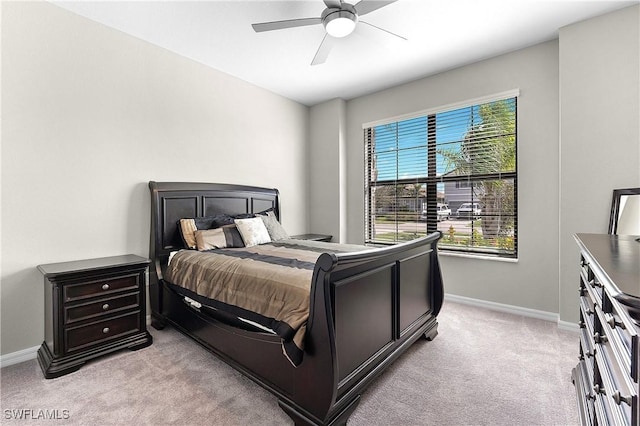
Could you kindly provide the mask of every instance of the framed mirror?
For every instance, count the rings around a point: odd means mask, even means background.
[[[627,189],[614,189],[613,194],[608,234],[620,235],[640,235],[640,188],[629,188]]]

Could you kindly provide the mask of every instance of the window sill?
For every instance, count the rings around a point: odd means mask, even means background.
[[[451,251],[439,250],[439,256],[448,257],[455,257],[482,260],[494,261],[510,263],[518,263],[518,258],[508,258],[496,256],[491,256],[479,254],[453,252]]]

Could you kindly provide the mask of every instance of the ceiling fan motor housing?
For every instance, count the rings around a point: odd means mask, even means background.
[[[341,8],[328,8],[324,10],[321,17],[323,25],[328,34],[334,37],[339,38],[349,35],[355,28],[356,24],[358,21],[358,15],[356,9],[350,3],[342,3]]]

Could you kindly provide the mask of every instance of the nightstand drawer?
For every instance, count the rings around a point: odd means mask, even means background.
[[[64,301],[67,302],[86,298],[99,296],[112,293],[116,291],[131,290],[139,289],[139,274],[132,274],[127,276],[121,276],[113,278],[107,278],[90,282],[84,282],[76,284],[72,284],[64,286]]]
[[[140,331],[141,320],[139,311],[133,313],[110,319],[74,328],[69,328],[65,330],[66,352],[82,349],[87,346],[102,343],[122,336]]]
[[[138,291],[134,293],[130,293],[120,296],[102,299],[96,301],[72,306],[64,308],[65,316],[65,324],[72,324],[76,322],[117,312],[128,309],[138,308],[140,305],[140,295]]]

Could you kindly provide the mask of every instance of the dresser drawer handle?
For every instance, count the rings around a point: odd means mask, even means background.
[[[602,387],[598,384],[597,384],[593,386],[593,390],[595,394],[606,394],[604,387]]]
[[[623,323],[616,321],[614,317],[613,316],[607,320],[607,322],[610,326],[614,330],[617,326],[623,329],[625,329],[625,327]]]
[[[106,283],[102,285],[102,289],[104,290],[108,290],[110,288],[109,284],[106,284]]]
[[[625,397],[622,396],[620,392],[617,389],[613,394],[612,396],[615,402],[619,405],[623,402],[624,402],[630,406],[632,405],[632,400],[631,396]]]
[[[106,303],[102,305],[102,309],[106,311],[107,310],[109,309],[109,304],[106,304]]]
[[[103,333],[104,334],[110,333],[108,332],[110,331],[109,327],[105,327],[105,329],[104,327],[102,331]]]
[[[594,338],[595,343],[605,343],[609,340],[608,339],[606,335],[600,335],[600,333],[595,333],[593,338]]]

